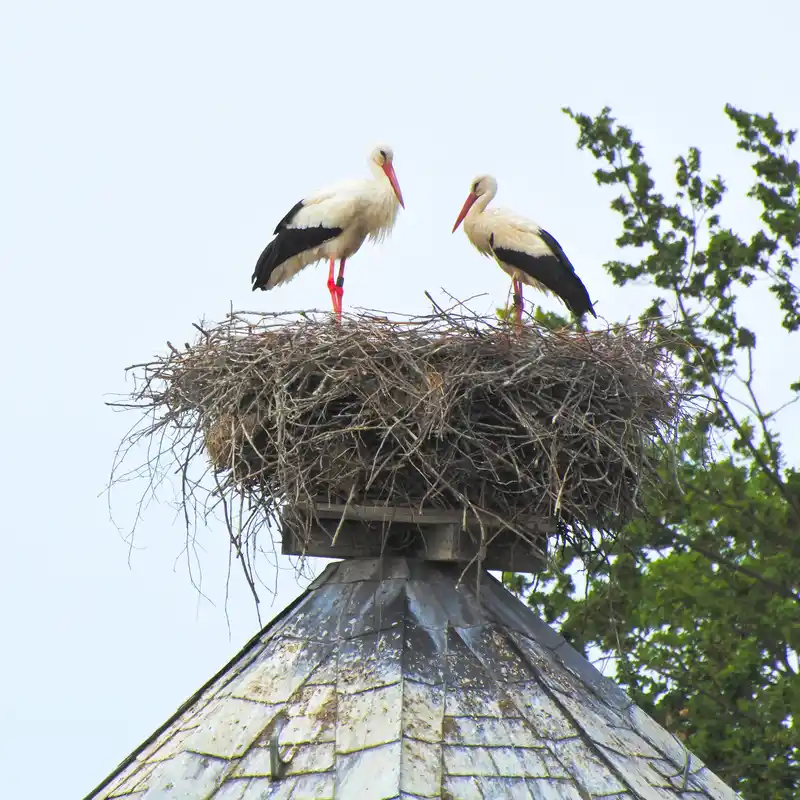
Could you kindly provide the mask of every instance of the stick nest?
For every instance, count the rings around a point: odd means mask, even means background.
[[[678,395],[665,354],[653,339],[638,329],[620,327],[589,333],[566,329],[557,332],[529,323],[518,336],[496,319],[438,313],[394,322],[366,315],[346,317],[341,325],[307,316],[288,321],[273,316],[233,313],[221,324],[201,328],[197,342],[133,368],[137,381],[130,401],[119,405],[147,410],[142,422],[129,437],[130,444],[146,437],[160,462],[166,457],[182,476],[182,501],[195,500],[200,486],[207,486],[206,511],[221,503],[236,547],[288,504],[316,501],[462,510],[487,513],[513,530],[530,517],[557,519],[572,532],[615,531],[636,513],[643,483],[652,476],[654,447],[678,414]],[[231,499],[240,502],[238,516],[230,507]]]

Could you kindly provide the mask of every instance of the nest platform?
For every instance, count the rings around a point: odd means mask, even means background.
[[[530,323],[518,334],[496,319],[442,314],[396,321],[366,315],[347,317],[337,326],[327,316],[287,319],[236,312],[220,324],[201,326],[198,341],[134,369],[138,378],[132,405],[146,410],[146,423],[131,435],[165,443],[190,494],[207,485],[206,508],[223,502],[230,533],[242,549],[261,526],[272,523],[280,528],[283,552],[338,557],[392,553],[455,561],[482,560],[489,568],[537,571],[548,535],[589,536],[593,530],[616,530],[636,513],[642,486],[652,473],[654,447],[678,414],[678,397],[666,357],[657,343],[638,329],[620,328],[588,333],[569,329],[554,332]],[[228,506],[239,503],[238,516]]]
[[[429,561],[467,563],[480,562],[485,569],[535,573],[544,568],[548,534],[555,532],[555,524],[536,519],[518,521],[525,534],[523,538],[511,531],[496,517],[451,510],[333,504],[319,501],[298,504],[286,509],[281,519],[282,554],[336,558],[375,558],[387,555],[410,557]]]

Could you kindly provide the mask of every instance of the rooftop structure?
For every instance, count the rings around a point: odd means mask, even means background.
[[[355,559],[331,564],[303,595],[275,619],[87,798],[146,800],[188,798],[215,800],[438,798],[457,800],[513,798],[587,800],[731,800],[737,796],[673,737],[487,573],[459,566],[390,556],[382,559]]]

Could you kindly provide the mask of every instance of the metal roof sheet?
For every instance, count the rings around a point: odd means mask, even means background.
[[[306,593],[275,619],[88,798],[236,800],[426,798],[465,800],[489,798],[643,800],[728,800],[738,796],[526,607],[487,573],[470,572],[459,584],[460,568],[398,558],[338,562],[329,566]]]

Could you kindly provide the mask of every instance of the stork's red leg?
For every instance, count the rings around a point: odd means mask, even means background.
[[[347,259],[341,259],[340,262],[339,270],[335,285],[336,299],[336,313],[341,320],[344,277],[345,263]]]
[[[329,274],[327,284],[329,291],[334,312],[335,314],[337,311],[337,307],[336,284],[334,278],[335,258],[329,258]]]
[[[523,290],[521,281],[514,279],[513,283],[514,305],[516,313],[516,322],[518,327],[521,327],[522,323],[523,307]]]

